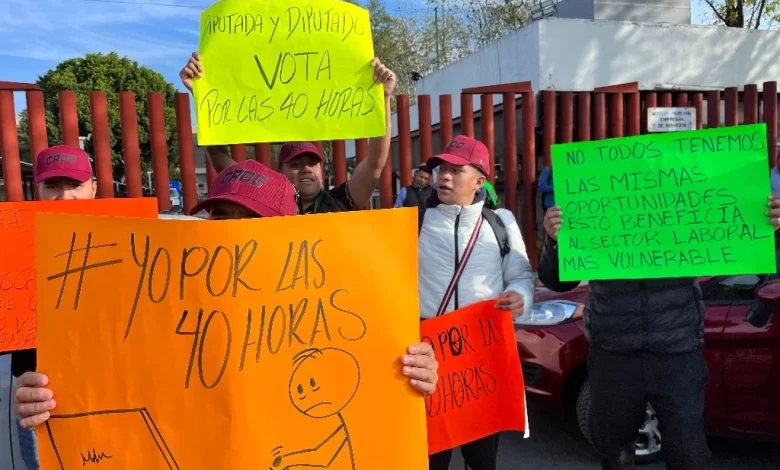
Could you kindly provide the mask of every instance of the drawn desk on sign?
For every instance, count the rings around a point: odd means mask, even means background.
[[[209,240],[170,242],[162,225],[139,231],[117,221],[108,229],[95,229],[99,223],[89,219],[84,228],[69,232],[67,243],[48,244],[39,279],[44,286],[41,310],[46,319],[39,353],[40,369],[52,377],[52,384],[68,383],[56,392],[62,416],[51,423],[51,445],[61,467],[78,464],[119,466],[130,458],[147,468],[190,468],[224,437],[238,431],[254,442],[245,452],[230,456],[239,467],[248,458],[271,470],[316,467],[350,470],[363,469],[374,451],[366,447],[368,423],[383,412],[371,409],[371,400],[377,393],[394,394],[401,404],[410,399],[407,382],[390,370],[377,375],[378,364],[395,364],[407,345],[419,340],[413,320],[402,336],[392,332],[395,320],[384,309],[413,311],[414,296],[388,300],[380,309],[373,304],[384,284],[345,284],[345,274],[333,268],[349,241],[315,237],[286,239],[284,235],[259,239],[237,235],[225,237],[217,221]],[[145,410],[140,422],[149,422],[154,433],[144,438],[164,451],[145,454],[151,447],[138,440],[125,443],[110,432],[106,438],[100,434],[116,410]],[[221,413],[266,417],[261,422],[286,423],[269,430],[236,420],[230,433],[178,421],[184,415],[221,423]],[[71,331],[101,331],[94,339],[70,334],[66,343],[55,332],[56,323],[67,322]],[[94,381],[89,376],[95,370],[123,371],[118,379]],[[231,395],[249,393],[254,400],[233,402]],[[372,260],[359,269],[379,273]],[[369,337],[388,345],[376,350]],[[102,397],[84,403],[79,396]],[[407,436],[393,436],[408,447]],[[151,382],[162,394],[142,386]],[[392,422],[401,418],[384,415],[382,419]],[[137,457],[139,445],[147,449]]]

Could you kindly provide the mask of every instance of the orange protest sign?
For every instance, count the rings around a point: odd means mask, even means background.
[[[157,217],[157,200],[153,198],[142,199],[105,199],[84,201],[4,202],[0,208],[0,352],[4,352],[34,348],[36,344],[36,303],[34,249],[34,229],[37,213],[44,212],[103,215],[108,216],[117,215],[146,218]]]
[[[41,214],[37,223],[38,245],[39,320],[38,371],[48,375],[58,404],[51,419],[38,430],[42,468],[80,468],[93,461],[108,469],[277,469],[321,466],[339,470],[428,469],[424,399],[401,373],[401,357],[409,345],[419,342],[415,213],[409,209],[227,221],[170,221],[117,219]]]
[[[495,299],[475,304],[435,318],[423,321],[421,325],[423,340],[432,345],[439,363],[439,379],[436,392],[426,399],[428,430],[428,447],[431,454],[450,449],[495,433],[512,430],[522,431],[526,429],[525,394],[521,366],[515,341],[511,312],[498,310],[494,307]]]

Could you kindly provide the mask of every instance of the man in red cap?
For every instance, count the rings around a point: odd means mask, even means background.
[[[93,177],[92,165],[86,152],[82,149],[65,145],[58,145],[41,151],[37,157],[34,181],[38,186],[40,200],[94,199],[97,187]]]
[[[431,170],[438,167],[438,184],[434,194],[428,202],[419,235],[418,252],[420,313],[423,321],[484,300],[496,299],[496,308],[511,311],[515,317],[521,316],[532,305],[535,280],[518,225],[512,213],[505,209],[485,207],[486,191],[483,186],[490,173],[489,154],[484,144],[477,140],[464,136],[457,136],[447,145],[442,154],[430,158],[426,163]],[[472,470],[497,470],[498,433],[463,445],[460,450],[466,463]],[[429,456],[429,470],[448,470],[452,451],[447,450]],[[474,415],[475,421],[483,418]]]
[[[367,158],[358,164],[347,182],[330,190],[324,189],[324,159],[318,148],[310,142],[293,142],[285,144],[282,148],[279,157],[279,169],[295,186],[299,194],[299,213],[304,214],[347,211],[362,209],[368,206],[387,159],[390,146],[391,114],[390,100],[396,84],[396,75],[375,58],[370,62],[374,70],[374,81],[384,86],[387,130],[384,136],[370,139]],[[210,146],[205,148],[213,167],[219,172],[236,163],[231,157],[228,146]],[[192,80],[201,76],[203,70],[199,55],[196,51],[179,74],[185,87],[192,93]]]
[[[228,167],[217,176],[210,190],[209,197],[194,207],[190,213],[195,214],[206,209],[211,220],[240,219],[297,215],[297,191],[286,177],[253,160],[248,160]],[[15,394],[16,402],[16,411],[21,429],[20,435],[31,435],[30,431],[47,421],[56,404],[52,390],[48,388],[49,378],[41,373],[27,372],[18,381]],[[435,391],[438,378],[437,372],[438,366],[432,347],[427,343],[421,342],[408,347],[406,353],[399,359],[402,365],[401,372],[409,378],[411,386],[421,393],[427,395]],[[37,455],[33,462],[28,464],[28,470],[37,469]]]

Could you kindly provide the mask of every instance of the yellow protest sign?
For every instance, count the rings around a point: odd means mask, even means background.
[[[220,0],[202,13],[200,29],[200,55],[204,71],[201,78],[194,81],[194,91],[199,145],[205,145],[302,140],[324,140],[372,137],[385,135],[385,105],[382,85],[373,82],[373,69],[370,64],[374,54],[368,11],[353,4],[334,0],[294,0],[281,2],[262,0]]]
[[[319,466],[340,470],[427,469],[425,401],[402,374],[400,359],[408,345],[419,342],[415,216],[412,210],[394,210],[236,221],[166,221],[49,214],[38,215],[36,252],[39,304],[38,369],[48,376],[58,404],[49,421],[37,430],[43,468],[79,468],[94,462],[107,469],[277,469]]]

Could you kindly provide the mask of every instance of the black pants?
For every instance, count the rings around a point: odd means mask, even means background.
[[[668,355],[648,353],[621,354],[609,352],[598,347],[592,347],[589,354],[588,365],[591,396],[591,429],[593,440],[602,459],[602,470],[622,470],[634,468],[634,442],[645,417],[646,404],[650,402],[658,418],[667,468],[671,470],[704,470],[709,468],[710,456],[706,441],[704,427],[704,386],[708,377],[707,367],[699,350],[681,354]]]
[[[497,470],[497,455],[499,439],[499,434],[494,434],[461,446],[461,452],[466,463],[471,470]],[[429,470],[448,470],[452,454],[452,450],[447,450],[429,456]]]

